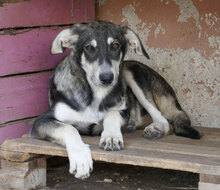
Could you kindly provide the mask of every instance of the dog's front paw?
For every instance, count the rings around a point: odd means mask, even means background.
[[[111,133],[109,132],[103,131],[101,137],[99,147],[102,149],[109,151],[118,151],[124,148],[123,139],[121,132],[116,133],[115,131],[115,133]]]
[[[146,127],[145,126],[144,133],[144,137],[148,139],[154,140],[159,138],[163,136],[164,136],[163,126],[159,123],[153,123],[151,124]]]
[[[88,144],[84,144],[79,147],[73,147],[69,149],[68,150],[67,148],[70,165],[70,167],[69,172],[74,175],[75,175],[76,178],[83,179],[88,178],[90,175],[90,173],[93,169],[93,163],[91,153],[91,151]]]

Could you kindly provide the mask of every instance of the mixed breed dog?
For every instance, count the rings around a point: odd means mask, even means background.
[[[157,139],[174,131],[175,135],[196,139],[201,139],[201,134],[191,127],[191,123],[189,117],[181,107],[172,88],[163,77],[153,70],[145,65],[136,61],[123,61],[128,49],[132,48],[138,55],[142,55],[149,59],[149,56],[143,46],[137,34],[125,25],[117,25],[107,21],[94,21],[88,23],[74,24],[72,28],[61,31],[56,37],[52,44],[51,51],[52,54],[63,53],[67,47],[71,50],[70,54],[62,61],[58,65],[50,81],[49,98],[50,108],[44,113],[37,118],[30,132],[31,137],[50,141],[66,147],[70,164],[69,172],[77,178],[83,179],[89,177],[93,167],[93,163],[89,146],[82,141],[80,134],[87,135],[102,135],[99,144],[100,148],[109,151],[118,151],[124,148],[122,132],[122,127],[129,130],[133,130],[137,127],[144,127],[144,137],[148,139]],[[152,124],[147,123],[149,116],[152,120]]]

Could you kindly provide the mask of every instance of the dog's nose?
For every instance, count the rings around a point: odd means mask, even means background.
[[[99,78],[102,83],[102,84],[107,85],[111,84],[113,80],[114,76],[113,73],[103,73],[99,75]]]

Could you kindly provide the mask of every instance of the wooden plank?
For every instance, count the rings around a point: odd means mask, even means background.
[[[74,17],[77,21],[78,22],[84,22],[86,19],[90,21],[95,19],[95,1],[93,0],[78,0],[73,4],[73,8],[75,15],[74,13]],[[82,12],[82,7],[85,10],[83,11]]]
[[[1,60],[0,65],[1,67],[0,72],[0,76],[10,75],[13,74],[31,72],[50,69],[54,68],[64,56],[68,54],[68,50],[64,54],[50,55],[50,49],[52,42],[57,34],[65,27],[55,27],[53,28],[39,28],[37,29],[16,31],[5,35],[0,35],[0,52]]]
[[[137,150],[137,149],[141,150],[162,152],[167,153],[174,153],[186,155],[200,156],[220,159],[220,138],[218,143],[215,144],[211,143],[209,143],[206,139],[205,143],[203,139],[199,140],[194,140],[176,136],[177,135],[170,135],[155,141],[148,140],[143,137],[143,131],[139,130],[132,133],[126,134],[124,135],[126,148],[131,149]],[[86,137],[85,139],[86,143],[91,144],[98,144],[99,140],[99,139],[92,137]],[[216,131],[220,131],[220,129],[216,129]],[[189,143],[185,143],[186,140]],[[205,134],[206,138],[209,138],[206,136]]]
[[[6,160],[9,160],[13,162],[23,162],[31,160],[36,157],[38,157],[38,155],[30,154],[25,152],[25,153],[20,152],[8,151],[0,150],[0,154],[2,159]],[[1,161],[1,167],[2,165],[2,160]]]
[[[0,24],[0,28],[28,27],[33,26],[43,26],[54,25],[69,24],[76,22],[82,22],[93,20],[95,19],[95,0],[52,0],[54,1],[48,0],[30,0],[10,1],[2,0],[0,6],[0,16],[1,20]]]
[[[216,184],[220,184],[220,174],[219,176],[211,175],[204,174],[200,174],[200,182],[211,183]]]
[[[11,168],[16,169],[14,168],[18,169],[29,170],[32,168],[36,167],[37,164],[38,168],[42,168],[46,167],[45,162],[44,164],[45,156],[38,156],[38,158],[35,157],[35,159],[24,162],[16,162],[2,159],[1,162],[1,168],[7,168],[7,169]]]
[[[26,120],[9,124],[5,124],[5,125],[0,127],[0,144],[1,144],[6,140],[8,140],[21,137],[24,134],[28,133],[32,126],[33,120],[34,119],[26,119]]]
[[[38,188],[46,186],[46,159],[47,158],[43,157],[42,158],[38,158],[24,163],[4,162],[4,169],[0,169],[0,189],[12,189],[21,190],[38,189]]]
[[[201,155],[191,152],[187,150],[188,146],[184,150],[181,146],[178,152],[178,145],[176,148],[173,144],[168,144],[172,146],[177,149],[174,151],[171,149],[167,149],[167,146],[163,146],[164,142],[157,143],[156,147],[153,145],[156,141],[146,141],[146,139],[142,138],[142,142],[140,145],[139,143],[135,144],[127,135],[124,135],[125,143],[125,149],[121,151],[113,152],[105,151],[98,149],[99,137],[89,137],[84,138],[85,143],[90,143],[92,148],[92,155],[94,160],[117,163],[144,166],[154,167],[179,170],[200,173],[216,175],[220,175],[220,159],[218,156],[214,157],[207,157],[207,155],[202,153]],[[22,152],[26,152],[34,154],[41,154],[59,156],[67,156],[66,150],[62,147],[57,145],[52,144],[48,142],[35,139],[23,138],[24,139],[19,139],[8,141],[2,144],[1,149]],[[197,146],[194,150],[201,148]],[[216,148],[211,151],[220,150]],[[188,151],[185,154],[184,151]],[[147,145],[144,143],[148,142]],[[91,144],[91,139],[93,139]],[[206,149],[209,151],[209,148]],[[145,147],[148,146],[148,148]]]
[[[0,79],[0,124],[13,120],[21,119],[22,118],[33,117],[38,115],[45,111],[48,107],[48,89],[49,79],[52,74],[51,72],[43,72],[45,73],[40,73],[28,75],[20,76],[5,78]]]
[[[125,150],[115,152],[99,150],[98,145],[91,145],[93,159],[97,161],[101,161],[122,164],[126,164],[142,166],[179,170],[192,172],[199,173],[201,172],[211,174],[220,174],[220,167],[219,160],[213,159],[212,158],[208,159],[203,157],[195,156],[191,156],[187,155],[183,156],[181,154],[165,153],[150,151],[145,151],[129,149],[126,148]],[[32,139],[25,139],[26,143],[21,141],[20,140],[13,143],[10,148],[16,149],[16,151],[25,151],[30,152],[34,154],[40,154],[58,156],[67,157],[67,152],[63,147],[46,142],[36,142],[40,140]],[[5,144],[1,149],[5,150]],[[8,146],[6,149],[10,149]]]
[[[220,184],[216,184],[201,182],[199,182],[199,185],[198,190],[220,190]]]
[[[201,140],[194,140],[187,138],[179,137],[175,135],[167,136],[160,139],[158,139],[158,141],[163,142],[174,142],[177,144],[185,144],[201,146],[207,147],[211,146],[212,147],[219,147],[220,145],[220,129],[218,128],[214,128],[198,127],[194,127],[198,130],[204,135]]]
[[[14,139],[6,141],[1,145],[1,150],[6,151],[11,151],[23,153],[22,152],[37,154],[41,154],[54,156],[58,156],[67,157],[67,153],[65,149],[61,146],[54,144],[53,144],[49,142],[36,139],[28,138],[17,138],[19,139]]]

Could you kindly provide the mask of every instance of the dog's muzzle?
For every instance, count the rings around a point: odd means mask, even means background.
[[[114,78],[114,77],[113,73],[103,73],[99,75],[99,78],[101,82],[103,85],[107,85],[111,84]]]

